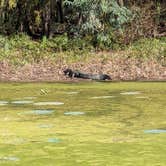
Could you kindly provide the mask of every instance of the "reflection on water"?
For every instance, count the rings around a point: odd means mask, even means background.
[[[85,114],[85,112],[65,112],[64,115],[81,115]]]
[[[104,99],[111,98],[115,98],[117,96],[94,96],[96,97],[91,97],[91,99]]]
[[[159,134],[160,133],[166,133],[166,130],[162,129],[151,129],[149,130],[144,130],[144,133]]]
[[[141,93],[141,92],[136,91],[133,91],[129,92],[123,92],[119,93],[122,95],[137,95]]]
[[[34,97],[30,96],[28,97],[23,97],[23,99],[30,100],[36,99],[38,97]]]
[[[48,124],[41,124],[37,126],[40,128],[49,128],[54,127],[52,125]]]
[[[7,161],[19,161],[20,159],[16,157],[0,157],[0,161],[4,161],[2,160]]]
[[[59,102],[38,102],[36,103],[33,104],[39,106],[50,105],[63,105],[65,103]]]
[[[46,115],[51,114],[55,111],[51,110],[33,110],[25,113],[30,114],[42,115]]]
[[[15,104],[29,104],[33,103],[33,101],[25,100],[20,100],[16,101],[13,101],[10,103]]]
[[[71,95],[80,93],[78,92],[66,92],[66,94]]]
[[[0,106],[7,105],[8,103],[8,101],[0,101]]]
[[[52,143],[59,143],[60,141],[60,139],[56,138],[49,138],[47,141],[47,142]]]
[[[135,98],[140,99],[149,99],[149,97],[145,96],[138,96]]]

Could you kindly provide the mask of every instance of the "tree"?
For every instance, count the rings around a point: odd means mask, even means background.
[[[40,38],[43,36],[47,36],[59,34],[66,33],[70,36],[76,36],[83,37],[81,36],[91,35],[96,37],[97,34],[101,34],[105,35],[109,34],[110,30],[122,31],[124,27],[130,20],[132,13],[132,6],[138,6],[138,8],[144,8],[144,0],[135,1],[133,0],[0,0],[0,33],[6,34],[10,34],[24,32],[31,36],[35,38]],[[165,17],[164,13],[165,9],[164,9],[165,0],[156,0],[150,1],[146,1],[149,5],[153,3],[155,8],[151,10],[157,11],[156,20],[156,24],[160,25],[160,19]]]

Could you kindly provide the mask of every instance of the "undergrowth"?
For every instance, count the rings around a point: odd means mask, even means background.
[[[45,37],[41,40],[32,40],[28,35],[20,34],[22,35],[17,35],[9,37],[0,36],[0,60],[7,60],[11,63],[15,65],[24,65],[28,63],[37,63],[42,60],[47,58],[52,59],[55,61],[58,59],[61,59],[68,62],[73,61],[81,60],[85,60],[89,57],[95,54],[96,50],[101,50],[100,47],[96,48],[93,44],[90,39],[86,38],[82,39],[68,39],[67,35],[62,35],[55,38],[49,39]],[[141,39],[135,42],[128,46],[120,46],[122,45],[117,46],[115,50],[123,50],[125,55],[132,57],[147,59],[151,58],[155,58],[160,61],[165,62],[166,58],[166,37],[160,39],[150,38]],[[106,51],[110,50],[110,48],[105,48]],[[103,51],[103,45],[102,48]]]

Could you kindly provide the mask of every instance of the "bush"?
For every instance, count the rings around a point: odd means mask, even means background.
[[[130,53],[130,55],[135,57],[147,59],[152,58],[154,58],[160,61],[163,61],[163,65],[166,65],[165,63],[166,61],[166,36],[165,38],[159,39],[152,38],[150,39],[144,38],[146,39],[141,39],[138,41],[130,45],[128,49],[129,49]]]
[[[19,65],[23,65],[27,63],[39,62],[41,60],[45,58],[53,57],[57,56],[59,52],[67,52],[65,51],[72,52],[70,51],[74,52],[69,54],[75,55],[73,54],[82,55],[84,51],[85,52],[89,51],[93,49],[93,47],[89,40],[81,39],[80,38],[76,39],[70,39],[69,41],[67,34],[61,35],[51,39],[47,39],[46,37],[43,37],[42,40],[36,40],[38,41],[33,40],[28,36],[24,34],[19,34],[21,35],[16,35],[8,37],[0,36],[0,58],[1,60],[6,59],[10,60],[13,64]]]
[[[47,58],[63,58],[75,60],[73,59],[79,59],[81,56],[86,58],[86,56],[96,49],[99,50],[120,49],[124,46],[120,42],[120,38],[116,38],[110,31],[110,35],[102,33],[97,34],[96,38],[94,39],[90,36],[86,36],[83,38],[77,38],[69,39],[66,34],[50,39],[43,37],[43,39],[37,41],[32,39],[24,34],[16,35],[9,37],[0,36],[0,60],[8,60],[12,63],[16,65],[23,65],[27,63],[39,62],[41,60]],[[158,60],[165,62],[166,56],[166,38],[156,39],[153,38],[149,39],[142,39],[132,44],[127,47],[127,51],[129,52],[129,56],[140,58],[155,58]]]

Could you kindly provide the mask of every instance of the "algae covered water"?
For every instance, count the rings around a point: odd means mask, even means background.
[[[166,166],[166,83],[137,83],[133,82],[129,83],[112,83],[92,82],[90,83],[70,83],[66,84],[62,83],[45,83],[41,84],[37,83],[33,84],[27,83],[20,84],[16,83],[0,83],[0,165],[5,166],[11,165],[32,166],[100,166]]]

